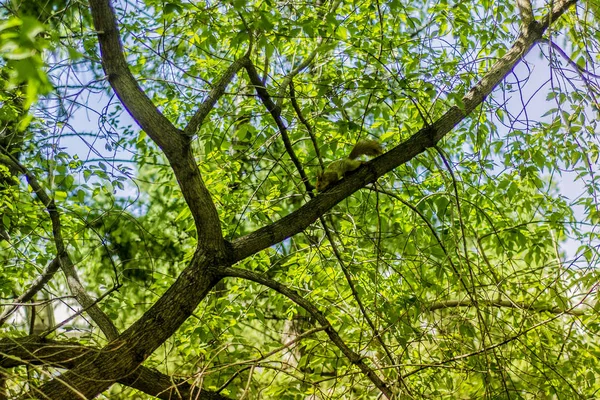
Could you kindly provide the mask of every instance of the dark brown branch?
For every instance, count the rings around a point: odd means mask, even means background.
[[[281,117],[281,108],[273,102],[269,94],[259,76],[254,66],[250,61],[245,66],[246,69],[251,82],[254,86],[259,97],[275,121],[281,134],[286,150],[297,170],[308,193],[312,193],[313,187],[309,181],[303,167],[294,151],[288,134],[286,125]]]
[[[49,282],[60,267],[60,263],[56,257],[46,267],[40,276],[39,275],[24,293],[23,293],[14,300],[15,303],[25,303],[34,298],[35,295]],[[2,326],[11,315],[18,309],[19,305],[14,305],[3,312],[0,316],[0,326]]]
[[[174,172],[187,204],[193,216],[197,230],[199,244],[214,252],[224,252],[224,245],[219,218],[215,206],[199,172],[190,144],[190,138],[174,127],[171,123],[155,106],[143,91],[129,69],[125,59],[114,10],[109,0],[90,0],[90,4],[95,28],[98,34],[103,67],[112,87],[126,109],[139,125],[161,149],[165,154]],[[201,122],[201,114],[194,119],[194,124]],[[201,107],[203,113],[209,111],[211,107]],[[235,63],[230,68],[230,72],[239,66]],[[213,99],[209,96],[208,103]]]
[[[67,342],[44,340],[35,336],[16,338],[5,338],[0,341],[0,368],[8,369],[23,365],[38,365],[69,369],[74,368],[83,357],[92,354],[97,354],[100,350],[95,348],[84,346],[72,341]],[[185,380],[171,377],[148,367],[140,366],[135,372],[117,381],[122,384],[133,388],[155,397],[167,400],[196,398],[210,400],[228,400],[230,399],[212,391],[194,387]]]
[[[213,108],[216,103],[223,95],[227,86],[232,80],[236,74],[249,60],[248,56],[244,56],[244,57],[233,62],[223,74],[222,76],[210,92],[207,98],[200,106],[197,111],[192,117],[184,130],[184,134],[190,137],[196,134],[206,117]]]
[[[238,239],[233,243],[236,261],[258,252],[302,231],[338,203],[358,190],[399,166],[406,163],[430,147],[434,146],[471,112],[482,103],[485,99],[543,35],[550,21],[556,21],[577,0],[564,0],[556,2],[551,14],[545,17],[542,23],[532,22],[526,34],[521,33],[509,51],[493,65],[488,73],[463,97],[463,107],[453,106],[432,125],[421,129],[407,140],[359,169],[354,173],[312,200],[299,209],[276,222]]]
[[[95,28],[98,34],[102,60],[102,65],[112,87],[124,106],[132,117],[139,125],[166,154],[169,159],[178,151],[184,148],[187,140],[155,106],[143,91],[129,69],[126,61],[113,7],[108,0],[90,0],[91,11]]]
[[[297,116],[301,122],[305,127],[311,139],[321,169],[325,169],[325,168],[320,152],[316,137],[312,128],[304,116],[296,98],[295,87],[292,79],[289,85],[291,103],[295,111]]]
[[[197,251],[190,263],[166,292],[146,313],[117,338],[96,353],[84,355],[76,367],[26,394],[22,398],[38,398],[68,400],[72,399],[91,398],[107,389],[115,382],[129,376],[138,369],[140,364],[174,333],[193,312],[196,307],[206,296],[218,280],[217,269],[212,265],[224,265],[224,261],[215,258],[215,254],[208,254]]]
[[[371,382],[388,398],[392,398],[392,391],[388,386],[364,361],[364,357],[355,352],[348,347],[329,322],[323,313],[320,312],[312,303],[296,292],[284,285],[255,272],[231,267],[227,267],[221,271],[223,276],[236,277],[249,280],[263,285],[272,289],[288,298],[311,314],[325,329],[325,331],[331,340],[353,365],[356,365]]]

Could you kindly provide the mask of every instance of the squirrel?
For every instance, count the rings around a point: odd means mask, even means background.
[[[316,188],[317,192],[322,192],[341,179],[350,172],[355,170],[361,166],[363,162],[356,159],[362,155],[373,157],[381,155],[384,151],[378,141],[374,140],[360,140],[355,145],[347,158],[340,159],[333,162],[326,167],[325,170],[317,175]]]

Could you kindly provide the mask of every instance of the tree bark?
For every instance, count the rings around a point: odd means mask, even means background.
[[[40,365],[66,369],[75,368],[82,356],[89,354],[97,354],[99,349],[83,346],[75,342],[70,341],[66,342],[42,339],[36,336],[17,338],[5,338],[0,341],[0,369],[6,369],[24,365]],[[158,398],[167,400],[196,398],[200,400],[231,400],[228,398],[215,392],[192,386],[185,379],[176,379],[150,368],[140,366],[131,374],[118,380],[117,382]]]
[[[187,138],[167,121],[140,89],[127,67],[123,55],[113,10],[107,0],[90,0],[95,25],[98,32],[104,68],[115,91],[125,106],[140,125],[165,153],[171,164],[196,223],[199,238],[198,249],[193,259],[170,288],[137,322],[99,352],[83,356],[76,367],[27,394],[25,398],[40,398],[61,400],[91,398],[110,387],[112,383],[131,375],[148,356],[177,330],[219,279],[222,268],[228,266],[301,231],[314,222],[319,216],[362,187],[435,145],[484,100],[541,37],[552,21],[556,21],[576,0],[555,1],[553,11],[539,22],[532,21],[528,29],[524,30],[512,47],[463,98],[464,108],[453,107],[434,123],[422,129],[406,141],[358,170],[355,174],[329,189],[296,211],[276,222],[237,240],[229,251],[223,239],[216,209],[200,176]]]

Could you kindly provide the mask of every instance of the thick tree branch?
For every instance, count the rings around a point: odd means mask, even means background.
[[[206,296],[219,279],[218,270],[212,265],[225,265],[226,261],[215,259],[215,255],[197,251],[189,265],[163,295],[147,312],[116,339],[96,353],[83,355],[76,367],[26,394],[22,398],[38,398],[62,400],[80,399],[82,395],[86,398],[94,397],[108,388],[115,382],[130,376],[148,356],[167,340],[192,313],[201,300]]]
[[[92,14],[99,41],[103,66],[112,87],[126,109],[140,126],[161,149],[165,154],[171,165],[196,224],[199,244],[212,251],[224,252],[224,245],[218,213],[198,169],[190,144],[190,139],[174,126],[155,106],[143,91],[129,69],[125,59],[114,10],[109,0],[90,0]],[[208,105],[200,107],[189,130],[193,130],[194,125],[201,123],[203,113],[207,114],[212,106],[210,102],[217,99],[219,87],[227,82],[227,73],[216,87],[213,96],[207,99]],[[228,73],[233,74],[241,67],[235,63],[229,68]]]
[[[188,140],[173,125],[156,107],[143,91],[129,69],[124,54],[114,10],[109,0],[89,0],[95,28],[98,33],[103,68],[113,89],[129,113],[139,125],[165,153],[169,159],[184,148]]]
[[[74,368],[84,355],[96,354],[101,350],[70,341],[66,342],[45,340],[35,336],[16,338],[4,338],[0,340],[0,368],[6,369],[24,365],[40,365],[68,369]],[[122,384],[128,386],[155,397],[168,400],[197,398],[207,400],[229,400],[229,398],[212,391],[196,388],[185,380],[171,377],[151,368],[140,366],[135,372],[117,381]]]
[[[236,277],[249,280],[263,285],[274,290],[288,298],[311,314],[325,329],[325,331],[331,340],[353,365],[356,365],[371,382],[388,398],[392,398],[392,391],[388,386],[364,361],[364,357],[350,349],[338,334],[322,312],[320,312],[312,303],[296,292],[284,285],[278,282],[253,271],[239,269],[237,268],[227,267],[221,271],[224,276]]]
[[[532,21],[527,30],[522,32],[509,51],[493,65],[488,73],[463,97],[463,107],[453,106],[432,125],[423,128],[407,140],[361,168],[297,210],[274,223],[238,239],[233,243],[236,261],[243,259],[302,231],[335,205],[367,184],[375,181],[384,174],[409,161],[430,147],[434,146],[483,101],[530,50],[537,41],[541,39],[550,21],[555,21],[572,5],[578,0],[557,1],[551,13],[543,18],[541,23]]]

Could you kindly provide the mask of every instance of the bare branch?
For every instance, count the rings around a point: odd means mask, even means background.
[[[313,187],[309,181],[301,163],[294,151],[288,134],[286,125],[281,117],[281,107],[273,102],[269,94],[259,76],[253,64],[249,61],[245,66],[251,82],[254,86],[259,97],[275,121],[279,129],[287,152],[295,166],[303,182],[308,193],[312,193]]]
[[[46,267],[40,276],[39,275],[24,293],[23,293],[14,300],[15,303],[25,303],[34,298],[35,295],[51,280],[53,276],[60,267],[60,264],[57,258],[54,258]],[[0,316],[0,326],[2,326],[14,312],[18,309],[19,305],[14,305],[3,312]]]
[[[98,326],[109,340],[116,338],[120,334],[110,319],[98,306],[92,298],[88,295],[79,278],[73,263],[67,250],[64,244],[61,227],[60,214],[54,202],[39,183],[34,175],[29,172],[21,163],[4,149],[0,147],[0,151],[4,156],[9,157],[11,161],[25,177],[39,200],[45,207],[50,217],[52,226],[52,231],[57,254],[55,259],[67,278],[67,283],[70,290],[82,307],[87,310],[87,313]],[[56,271],[49,266],[50,271],[55,271],[51,275],[41,278],[46,282],[51,279],[52,275]]]
[[[325,329],[325,331],[331,340],[340,350],[352,364],[356,365],[371,382],[388,398],[392,398],[392,391],[388,386],[364,361],[363,357],[349,348],[341,338],[327,319],[314,305],[299,294],[286,286],[261,274],[251,271],[231,267],[227,267],[221,271],[224,276],[236,277],[249,280],[266,286],[274,290],[288,298],[311,314]]]
[[[533,29],[528,30],[527,34],[521,33],[509,51],[492,66],[489,71],[463,98],[463,107],[453,106],[432,125],[423,128],[404,142],[358,169],[351,175],[310,201],[299,209],[276,222],[238,239],[233,243],[236,260],[240,260],[277,243],[303,230],[315,221],[324,213],[341,201],[367,184],[374,181],[395,168],[409,161],[430,147],[434,146],[483,101],[515,66],[542,36],[548,27],[549,21],[556,21],[577,0],[564,0],[556,2],[552,12],[544,18],[542,23],[532,23]]]
[[[184,130],[184,134],[190,137],[196,134],[206,117],[213,108],[216,103],[223,95],[227,86],[231,81],[239,70],[244,67],[244,65],[250,61],[247,55],[233,62],[223,74],[222,76],[210,92],[206,100],[201,105],[192,117]]]
[[[469,300],[448,300],[446,301],[438,302],[431,304],[428,308],[429,311],[434,311],[447,308],[468,307],[486,306],[504,308],[511,308],[539,312],[546,312],[554,314],[566,314],[578,316],[586,315],[584,311],[579,309],[563,309],[558,307],[554,307],[541,305],[535,305],[505,300],[479,300],[475,303]]]

